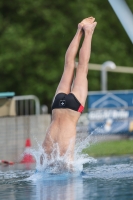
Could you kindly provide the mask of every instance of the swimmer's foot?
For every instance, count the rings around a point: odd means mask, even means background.
[[[84,23],[80,22],[78,25],[78,29],[81,30],[83,30]]]
[[[83,26],[87,23],[88,23],[88,19],[90,18],[86,18],[82,20],[78,25],[78,29],[83,30]]]
[[[84,31],[89,33],[93,33],[94,30],[97,24],[97,22],[95,22],[95,18],[91,17],[87,18],[86,18],[84,22],[83,29]]]
[[[88,22],[93,23],[95,20],[95,18],[91,17],[89,17],[84,19],[78,24],[78,28],[81,28],[82,29],[84,25],[88,23]]]

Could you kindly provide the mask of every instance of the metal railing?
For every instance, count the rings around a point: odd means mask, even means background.
[[[39,97],[37,97],[34,95],[26,95],[22,96],[16,96],[12,98],[15,100],[16,104],[16,115],[39,115],[41,111],[40,108],[40,102],[38,98]]]

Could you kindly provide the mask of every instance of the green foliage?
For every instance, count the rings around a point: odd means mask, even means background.
[[[133,51],[132,44],[119,21],[117,18],[108,1],[99,1],[95,0],[91,1],[85,0],[66,1],[60,0],[53,1],[49,0],[23,0],[25,1],[17,0],[1,0],[0,5],[0,42],[1,46],[0,51],[0,91],[15,91],[17,95],[33,94],[38,96],[42,104],[46,104],[50,107],[51,101],[63,71],[64,55],[67,48],[76,31],[77,24],[84,18],[88,16],[95,16],[98,23],[94,34],[92,46],[91,63],[97,63],[101,64],[107,60],[113,60],[117,65],[126,66],[133,66]],[[113,73],[109,75],[109,89],[132,89],[133,87],[132,79],[131,75],[127,75],[129,80],[125,82],[125,75],[118,74],[114,75]],[[100,76],[99,72],[90,71],[88,76],[89,80],[89,90],[100,90]],[[128,0],[128,4],[133,8],[133,1]]]
[[[133,154],[133,141],[131,140],[118,140],[114,141],[107,141],[101,142],[94,144],[93,144],[87,148],[83,150],[83,153],[85,153],[89,155],[90,156],[98,157],[107,156],[111,156],[126,155]]]

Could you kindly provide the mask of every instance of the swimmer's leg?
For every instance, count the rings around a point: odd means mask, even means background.
[[[83,32],[82,28],[84,24],[83,21],[82,22],[78,24],[78,28],[76,33],[67,50],[65,56],[65,61],[63,74],[57,89],[56,91],[56,95],[57,94],[61,92],[68,94],[70,92],[71,88],[71,86],[73,78],[75,66],[75,59],[79,46],[79,45]]]
[[[57,89],[55,95],[62,92],[68,94],[70,91],[73,78],[74,71],[75,67],[75,59],[78,49],[81,38],[83,33],[83,29],[82,29],[84,24],[83,21],[82,22],[78,24],[78,28],[76,33],[68,48],[66,52],[65,57],[64,71],[61,79]],[[50,134],[47,132],[45,139],[43,143],[43,147],[47,152],[48,153],[52,152],[53,146],[53,145],[50,138]]]
[[[73,88],[72,91],[84,107],[85,103],[88,91],[88,82],[87,78],[88,70],[88,63],[90,58],[91,50],[91,44],[93,32],[97,23],[95,22],[95,18],[91,17],[89,18],[87,18],[86,21],[85,25],[83,27],[85,35],[83,43],[79,53],[79,61],[76,73],[76,75]]]

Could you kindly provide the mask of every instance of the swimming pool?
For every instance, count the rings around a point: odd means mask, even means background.
[[[86,199],[93,200],[128,200],[133,200],[133,156],[126,157],[122,157],[118,157],[98,158],[97,162],[93,162],[84,165],[83,172],[82,174],[73,173],[51,174],[46,174],[42,172],[35,173],[35,166],[28,166],[30,168],[26,170],[26,166],[21,164],[12,166],[4,167],[0,166],[0,200],[8,200],[6,199],[15,200],[27,200],[25,199],[40,200],[76,200]]]

